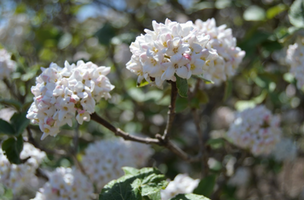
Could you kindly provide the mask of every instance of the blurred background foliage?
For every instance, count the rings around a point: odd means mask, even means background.
[[[177,113],[172,130],[172,139],[187,152],[194,155],[200,150],[191,113],[192,108],[198,108],[205,139],[209,143],[206,152],[211,173],[201,182],[202,188],[199,192],[215,199],[304,199],[304,161],[303,157],[304,139],[304,94],[296,88],[295,81],[284,61],[288,45],[294,43],[297,36],[304,35],[302,22],[297,12],[301,12],[301,6],[290,8],[293,0],[210,0],[206,1],[192,0],[118,0],[114,1],[98,0],[1,0],[0,5],[0,44],[13,54],[13,58],[19,65],[9,84],[0,83],[1,107],[1,118],[10,118],[13,112],[24,113],[31,104],[33,96],[30,91],[31,86],[35,84],[35,77],[41,73],[40,67],[48,67],[52,61],[63,67],[64,60],[73,63],[80,59],[111,67],[110,79],[115,88],[111,94],[113,98],[109,101],[100,101],[95,111],[114,124],[127,132],[140,134],[153,137],[164,130],[170,98],[169,85],[165,85],[164,90],[148,86],[141,88],[136,87],[136,77],[126,69],[125,65],[131,56],[128,46],[145,28],[152,29],[152,19],[162,23],[167,18],[180,22],[199,19],[204,21],[210,18],[215,18],[218,26],[224,24],[231,28],[240,48],[246,51],[246,55],[235,77],[220,86],[202,90],[192,100],[177,98]],[[264,104],[275,113],[281,115],[284,136],[296,141],[298,148],[298,158],[291,163],[279,162],[270,157],[255,157],[233,146],[222,138],[229,126],[231,113],[257,104]],[[200,178],[201,164],[184,162],[166,149],[155,147],[156,153],[150,160],[148,165],[158,167],[167,177],[173,179],[177,173],[186,173],[195,178]],[[37,126],[30,125],[35,131],[32,136],[43,146],[50,149],[62,149],[69,152],[72,147],[73,132],[77,124],[73,128],[63,127],[62,133],[55,137],[49,137],[40,142],[41,132]],[[80,160],[84,149],[91,142],[113,136],[109,131],[92,121],[79,127],[80,133],[78,155]],[[227,184],[232,173],[226,173],[231,163],[234,171],[240,166],[250,167],[251,178],[248,184],[238,187]],[[73,165],[73,160],[69,157],[48,153],[49,160],[43,164],[50,168]],[[1,133],[0,140],[4,141],[9,137]],[[12,195],[7,190],[5,195]]]

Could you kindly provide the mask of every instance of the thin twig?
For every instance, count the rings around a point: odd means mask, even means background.
[[[191,156],[186,153],[181,149],[168,140],[164,140],[162,136],[158,134],[157,133],[156,138],[148,138],[150,137],[145,138],[134,136],[127,133],[118,128],[115,127],[110,123],[95,113],[91,114],[91,119],[102,125],[112,132],[117,136],[119,136],[127,140],[133,141],[141,143],[151,144],[155,144],[161,146],[163,146],[168,149],[181,158],[187,161],[192,162],[196,162],[200,160],[201,160],[201,155],[199,152],[199,154],[195,156]]]
[[[162,139],[164,140],[168,140],[169,136],[169,134],[175,115],[175,108],[177,95],[177,91],[176,82],[171,81],[171,101],[169,107],[167,122],[166,126]]]
[[[35,174],[36,176],[41,178],[45,180],[45,181],[49,181],[49,179],[47,175],[45,173],[41,168],[37,168]]]
[[[148,138],[144,138],[131,135],[130,134],[125,132],[120,129],[115,127],[107,121],[105,120],[95,113],[94,112],[91,116],[91,119],[102,125],[107,128],[107,129],[111,131],[117,136],[119,136],[125,139],[126,140],[134,141],[142,143],[151,144],[160,144],[160,142],[158,139]]]

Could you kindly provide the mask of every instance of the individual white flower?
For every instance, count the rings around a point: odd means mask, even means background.
[[[38,190],[40,191],[36,193],[36,197],[32,199],[34,200],[66,200],[70,199],[77,200],[86,200],[93,199],[94,193],[92,184],[85,175],[84,175],[78,170],[74,168],[66,168],[62,167],[58,168],[49,175],[49,181],[45,183],[43,187]]]
[[[304,39],[303,37],[299,37],[294,45],[289,45],[289,46],[287,50],[286,63],[290,65],[290,73],[294,75],[294,76],[297,81],[297,86],[299,89],[303,89],[304,83]]]
[[[77,122],[81,124],[85,121],[90,121],[90,116],[94,111],[96,102],[100,101],[102,98],[107,99],[111,97],[109,93],[114,87],[106,76],[110,71],[110,67],[98,66],[90,62],[85,63],[81,60],[74,64],[70,64],[66,61],[63,69],[56,64],[52,62],[49,68],[42,68],[42,74],[36,78],[36,86],[31,87],[31,90],[34,95],[34,101],[28,111],[27,116],[34,123],[38,124],[43,133],[42,139],[49,135],[56,136],[59,132],[60,127],[66,124],[72,127],[72,118],[76,117]]]
[[[201,75],[209,70],[207,65],[210,59],[215,60],[219,57],[215,50],[213,50],[207,46],[209,37],[190,21],[182,23],[173,22],[166,18],[165,24],[159,23],[155,21],[152,22],[153,30],[144,30],[146,34],[138,36],[135,41],[130,45],[130,49],[133,54],[130,61],[126,65],[127,69],[139,76],[137,82],[139,85],[144,79],[150,83],[152,83],[161,88],[164,81],[176,81],[175,74],[184,79],[188,79],[193,75]],[[220,65],[221,61],[216,64]],[[212,57],[208,55],[212,53]]]
[[[11,55],[4,49],[0,49],[0,80],[2,80],[6,78],[9,78],[12,72],[16,70],[16,62],[12,60],[11,59]]]
[[[85,150],[85,154],[81,162],[87,174],[90,179],[96,186],[99,192],[108,182],[114,179],[118,178],[124,174],[122,168],[122,167],[126,166],[135,167],[142,167],[153,152],[148,145],[126,142],[121,139],[119,140],[102,140],[89,145],[87,149]]]
[[[278,143],[277,144],[272,152],[272,156],[273,155],[275,160],[280,161],[285,161],[290,162],[295,160],[297,156],[297,147],[295,142],[288,138],[282,138],[280,142]]]
[[[250,170],[248,168],[244,167],[239,167],[236,171],[234,175],[229,179],[228,184],[230,185],[239,187],[244,186],[247,184],[250,178],[251,174],[250,175]]]
[[[199,179],[193,179],[187,175],[185,174],[178,174],[174,179],[174,180],[169,182],[169,183],[165,190],[161,190],[161,199],[163,200],[167,200],[177,195],[178,194],[192,193],[195,188],[197,187],[199,183]]]
[[[45,158],[46,154],[38,149],[37,149],[32,145],[28,143],[24,143],[23,151],[21,151],[20,158],[23,159],[27,159],[25,163],[17,165],[15,164],[11,164],[7,158],[4,153],[0,148],[0,181],[6,188],[12,189],[13,193],[19,193],[24,187],[29,188],[33,182],[37,181],[37,177],[35,175],[36,170],[41,162]]]
[[[242,148],[248,149],[255,155],[266,155],[270,153],[274,149],[276,144],[280,141],[282,132],[279,126],[279,117],[273,115],[264,105],[259,105],[254,108],[250,108],[238,113],[237,114],[233,123],[230,127],[227,136],[234,144]]]

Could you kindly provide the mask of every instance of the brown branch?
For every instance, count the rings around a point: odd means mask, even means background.
[[[143,143],[150,144],[160,144],[160,142],[158,139],[148,138],[144,138],[131,135],[130,134],[125,132],[120,129],[115,127],[107,121],[105,120],[95,113],[94,112],[91,116],[91,119],[102,125],[107,128],[107,129],[111,131],[117,136],[119,136],[127,140]]]
[[[49,178],[48,177],[42,169],[38,168],[37,167],[35,174],[36,176],[41,178],[45,180],[45,181],[49,181]]]
[[[202,157],[200,153],[199,154],[195,156],[191,156],[186,153],[181,149],[168,140],[164,140],[162,136],[158,134],[157,133],[156,138],[146,138],[134,136],[127,133],[118,128],[115,127],[111,124],[95,113],[91,114],[91,119],[107,128],[107,129],[111,131],[117,136],[119,136],[126,140],[134,141],[136,142],[150,144],[155,144],[161,146],[163,146],[168,149],[181,158],[187,161],[192,162],[196,162],[202,159],[200,158]]]
[[[168,140],[169,138],[169,134],[175,115],[175,108],[177,95],[177,91],[176,82],[171,81],[171,101],[169,107],[167,122],[166,127],[164,133],[162,137],[163,140]]]

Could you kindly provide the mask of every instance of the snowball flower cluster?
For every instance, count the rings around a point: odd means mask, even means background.
[[[300,37],[299,37],[296,42],[295,44],[289,46],[287,50],[286,63],[288,63],[290,66],[290,73],[294,75],[297,81],[297,86],[299,89],[303,89],[304,83],[304,38]]]
[[[183,23],[173,22],[166,18],[165,24],[159,23],[152,21],[153,31],[145,29],[145,35],[138,36],[135,41],[129,46],[132,53],[131,60],[127,63],[126,67],[132,72],[138,75],[137,83],[140,84],[144,79],[150,83],[154,83],[161,88],[164,81],[176,81],[175,74],[181,78],[188,79],[193,75],[203,75],[204,78],[212,80],[217,84],[227,79],[227,76],[232,76],[245,54],[236,45],[236,40],[232,36],[231,29],[225,29],[225,26],[215,27],[215,23],[214,19],[205,23],[198,21],[194,24],[190,21]],[[213,41],[209,44],[210,37]]]
[[[16,70],[16,62],[12,60],[11,59],[11,55],[4,49],[0,49],[0,79],[2,80],[6,78],[9,78],[11,73]]]
[[[222,25],[216,28],[216,22],[214,18],[212,18],[204,22],[199,19],[195,21],[195,25],[198,27],[199,31],[204,33],[210,36],[210,40],[207,44],[207,48],[212,48],[216,50],[221,59],[215,60],[214,62],[220,61],[224,60],[224,69],[222,69],[222,66],[214,64],[214,68],[212,65],[208,70],[208,73],[204,74],[205,78],[213,81],[215,85],[219,85],[223,81],[232,76],[235,75],[237,69],[242,61],[243,57],[245,56],[245,52],[240,49],[240,48],[236,46],[236,38],[232,36],[232,31],[230,28],[226,29],[226,25]]]
[[[293,161],[296,159],[297,155],[297,146],[295,142],[288,138],[282,138],[280,142],[278,143],[277,144],[272,152],[272,156],[273,155],[275,160],[280,161]]]
[[[58,168],[49,175],[49,181],[45,183],[45,185],[36,193],[36,197],[32,200],[66,200],[70,199],[77,200],[87,200],[92,199],[93,195],[93,185],[89,181],[87,177],[83,175],[80,171],[74,168],[67,168],[62,167]]]
[[[163,81],[170,80],[175,82],[176,80],[175,74],[184,79],[188,79],[193,75],[202,75],[207,70],[204,70],[208,64],[214,64],[212,61],[217,59],[219,57],[215,50],[207,49],[206,45],[210,37],[203,33],[199,32],[192,22],[182,23],[173,22],[166,18],[165,24],[159,23],[155,21],[152,22],[153,27],[153,31],[145,29],[146,34],[138,36],[135,41],[130,45],[130,49],[133,54],[130,61],[127,63],[126,68],[139,76],[137,81],[139,85],[143,79],[151,83],[152,82],[161,88]],[[223,63],[215,63],[219,65]]]
[[[199,183],[199,179],[195,179],[195,180],[189,177],[188,175],[184,174],[178,174],[174,179],[172,182],[171,180],[166,188],[166,189],[161,191],[161,199],[163,200],[167,200],[172,198],[178,194],[181,194],[192,193],[195,188],[197,187]]]
[[[12,189],[13,192],[16,193],[20,192],[22,188],[28,188],[33,182],[37,181],[37,177],[35,175],[36,170],[41,162],[45,158],[46,154],[38,149],[37,149],[32,145],[28,143],[24,143],[24,146],[20,156],[21,159],[27,159],[25,163],[19,165],[11,164],[7,158],[4,153],[0,148],[0,182],[6,187]]]
[[[49,68],[42,68],[42,74],[36,78],[36,86],[32,86],[31,90],[34,95],[34,101],[28,111],[27,118],[31,119],[32,123],[37,123],[42,131],[43,132],[42,139],[49,135],[56,136],[59,132],[59,127],[66,124],[72,126],[72,119],[76,114],[76,119],[79,124],[90,120],[90,116],[94,111],[96,102],[100,101],[101,97],[107,99],[111,97],[109,93],[114,87],[106,76],[110,71],[110,67],[99,66],[99,67],[91,62],[84,63],[83,61],[78,61],[77,64],[69,64],[66,60],[64,69],[60,67],[56,64],[52,63]]]
[[[273,115],[265,106],[261,105],[254,108],[250,108],[238,113],[237,113],[236,117],[227,134],[228,138],[236,145],[242,148],[248,149],[255,155],[268,154],[274,149],[276,144],[280,141],[281,135],[281,130],[279,126],[279,117]]]
[[[122,168],[122,167],[126,166],[135,167],[142,167],[146,163],[148,159],[153,153],[152,149],[147,145],[135,143],[126,142],[122,140],[102,140],[89,145],[87,149],[85,150],[85,154],[81,162],[87,174],[90,179],[96,186],[99,191],[109,182],[114,179],[118,178],[124,174]]]

